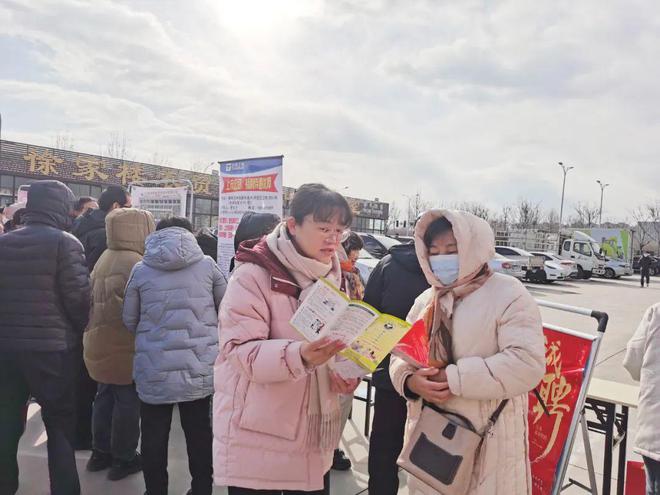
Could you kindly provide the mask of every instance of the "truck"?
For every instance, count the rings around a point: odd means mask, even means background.
[[[605,275],[605,258],[601,253],[601,247],[597,241],[586,233],[577,230],[567,233],[563,232],[560,236],[559,253],[560,258],[574,261],[577,265],[578,274],[578,278],[583,279],[588,279],[595,275]]]

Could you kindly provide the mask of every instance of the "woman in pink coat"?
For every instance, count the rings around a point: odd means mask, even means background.
[[[327,362],[344,347],[341,342],[322,340],[310,344],[288,323],[314,282],[323,276],[339,287],[341,280],[341,269],[336,253],[343,235],[352,220],[352,212],[344,197],[320,184],[306,184],[298,190],[291,202],[290,217],[265,238],[242,242],[236,256],[237,264],[229,283],[220,311],[220,351],[215,368],[214,425],[214,479],[216,484],[229,486],[229,495],[298,493],[329,494],[329,471],[341,431],[340,394],[352,393],[358,381],[346,381],[330,372]]]

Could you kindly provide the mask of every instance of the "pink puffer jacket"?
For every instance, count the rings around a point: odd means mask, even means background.
[[[214,484],[255,489],[276,489],[309,491],[323,489],[323,475],[331,468],[332,452],[309,451],[304,443],[307,426],[307,394],[309,375],[299,355],[303,337],[288,323],[297,309],[299,289],[285,273],[276,273],[255,263],[241,263],[233,273],[220,309],[220,352],[215,367],[215,392],[213,408],[214,452]],[[262,242],[256,249],[261,251],[262,258],[253,260],[263,265],[269,263],[267,246]]]

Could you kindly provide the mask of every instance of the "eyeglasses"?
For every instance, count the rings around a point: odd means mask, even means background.
[[[332,231],[334,230],[329,230],[328,232],[324,232],[325,229],[320,229],[322,233],[327,241],[335,241],[337,238],[341,244],[342,243],[347,240],[350,235],[351,231],[347,229],[340,232]]]

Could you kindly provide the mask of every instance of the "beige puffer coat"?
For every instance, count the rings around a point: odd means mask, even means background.
[[[470,493],[482,495],[527,495],[532,491],[528,450],[527,393],[538,385],[545,370],[544,343],[540,313],[534,300],[522,284],[514,277],[495,273],[479,288],[456,303],[453,314],[453,352],[457,363],[447,366],[448,383],[455,397],[443,404],[443,408],[466,416],[479,431],[483,430],[489,418],[502,399],[510,398],[492,432],[486,439],[476,465]],[[432,287],[441,285],[431,270],[426,249],[422,240],[425,231],[434,219],[444,216],[452,223],[454,234],[457,240],[460,266],[459,278],[469,275],[494,256],[494,238],[492,230],[486,222],[468,213],[444,210],[434,210],[426,213],[417,224],[415,235],[419,261]],[[395,389],[403,396],[405,380],[415,369],[400,359],[392,357],[390,372]],[[410,323],[419,320],[434,294],[431,288],[418,297],[408,316]],[[422,405],[420,400],[408,401],[407,435],[412,431],[419,417]],[[438,495],[435,491],[415,478],[409,484],[412,495]]]
[[[145,238],[156,229],[154,220],[150,212],[132,208],[115,209],[106,216],[106,232],[108,249],[103,253],[97,262],[91,276],[92,288],[92,306],[89,325],[84,335],[84,359],[90,375],[95,381],[106,384],[127,385],[133,382],[134,335],[126,328],[122,320],[122,311],[126,285],[133,266],[141,260],[145,250]]]

